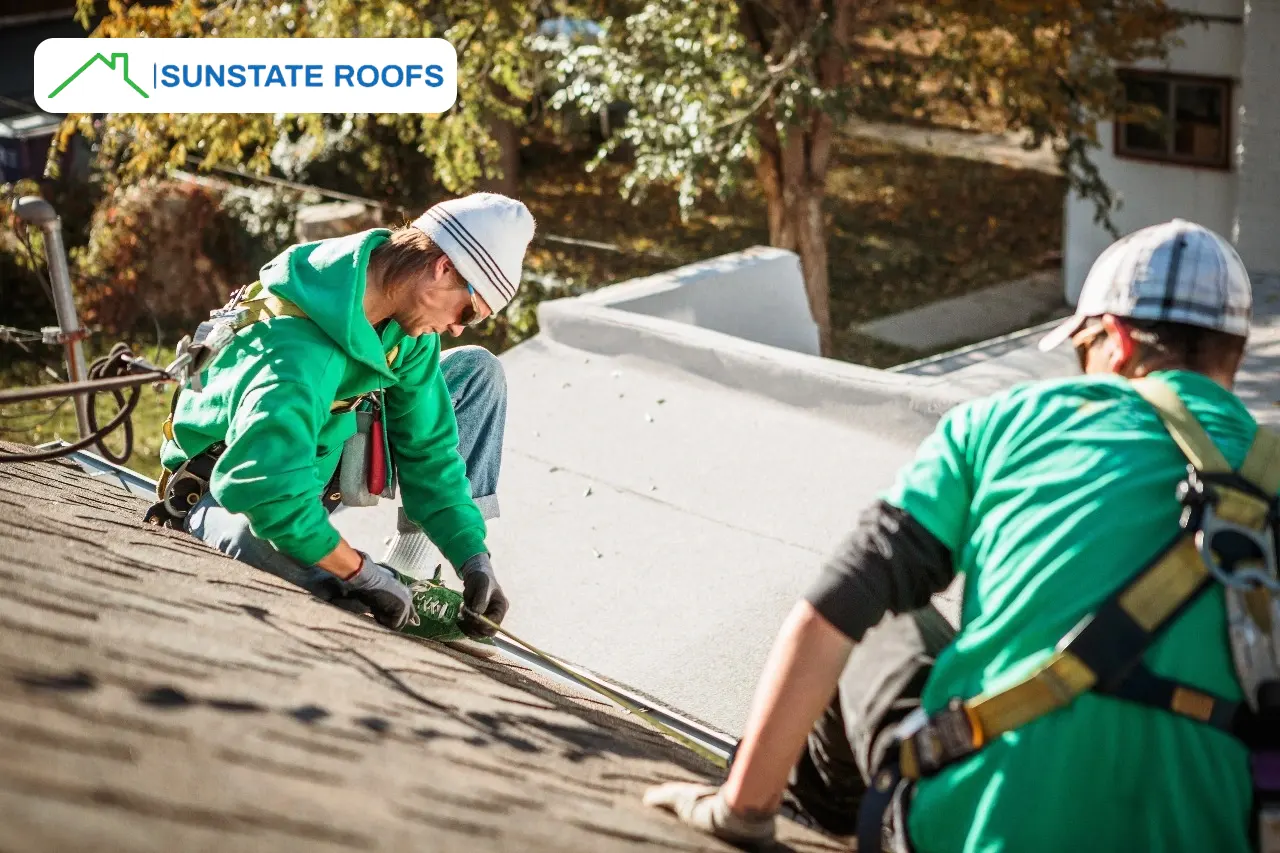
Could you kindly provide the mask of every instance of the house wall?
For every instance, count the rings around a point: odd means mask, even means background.
[[[1280,84],[1280,0],[1250,0],[1244,30],[1243,93],[1238,114],[1240,126],[1237,165],[1239,179],[1238,202],[1234,222],[1234,239],[1243,259],[1253,274],[1280,273]]]
[[[1103,177],[1122,204],[1111,216],[1121,235],[1179,216],[1194,221],[1231,238],[1237,222],[1237,175],[1235,171],[1170,165],[1116,157],[1114,153],[1114,123],[1100,122],[1097,135],[1102,147],[1092,155]],[[1244,0],[1194,0],[1173,5],[1214,19],[1184,27],[1177,35],[1182,44],[1173,46],[1164,61],[1146,61],[1133,67],[1189,74],[1230,78],[1237,81],[1232,90],[1231,150],[1235,149],[1241,135],[1239,109],[1244,94],[1240,83],[1245,53],[1245,27],[1237,21],[1244,16]],[[1064,289],[1068,301],[1074,304],[1091,265],[1114,238],[1094,220],[1095,206],[1071,192],[1067,199],[1064,220]],[[1271,211],[1280,212],[1275,191],[1280,188],[1280,163],[1272,156]],[[1270,25],[1273,61],[1280,44],[1280,11]],[[1268,147],[1280,151],[1280,143],[1274,136],[1280,129],[1280,115],[1273,110],[1274,125]],[[1264,6],[1280,7],[1280,0],[1266,0]],[[1280,106],[1280,92],[1271,92],[1272,99]],[[1257,203],[1266,206],[1260,189]],[[1269,131],[1259,126],[1259,134]]]

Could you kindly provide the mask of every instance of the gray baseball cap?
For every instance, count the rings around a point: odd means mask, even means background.
[[[1109,246],[1092,266],[1081,291],[1075,313],[1041,340],[1038,347],[1045,352],[1063,343],[1081,329],[1088,317],[1107,314],[1140,320],[1175,322],[1208,328],[1243,337],[1248,335],[1252,312],[1251,284],[1245,266],[1231,244],[1213,231],[1186,220],[1176,219],[1133,232]]]

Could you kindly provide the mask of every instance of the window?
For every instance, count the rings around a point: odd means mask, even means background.
[[[1118,156],[1224,169],[1229,167],[1231,81],[1227,79],[1193,77],[1121,70],[1120,76],[1128,106],[1155,111],[1154,123],[1138,121],[1116,122],[1115,151]]]

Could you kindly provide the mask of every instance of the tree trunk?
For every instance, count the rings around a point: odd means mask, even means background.
[[[482,181],[479,186],[482,190],[514,197],[519,195],[519,172],[520,132],[515,123],[509,120],[496,117],[490,120],[490,133],[500,147],[499,163],[502,173],[500,177]]]
[[[793,127],[784,141],[778,137],[770,121],[760,121],[761,155],[756,164],[756,174],[766,198],[771,245],[796,252],[799,256],[811,313],[818,330],[821,356],[829,357],[832,353],[827,236],[823,208],[832,129],[830,118],[818,115],[809,124],[807,133],[802,127]]]
[[[832,329],[830,311],[828,247],[823,209],[824,190],[820,187],[808,189],[803,198],[798,198],[795,206],[798,241],[798,251],[810,305],[819,333],[820,354],[825,357],[831,357],[833,350]]]

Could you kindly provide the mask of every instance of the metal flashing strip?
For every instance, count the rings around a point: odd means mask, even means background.
[[[678,712],[589,671],[535,652],[530,648],[497,636],[494,644],[506,656],[554,680],[579,688],[587,687],[629,713],[656,721],[661,729],[668,729],[680,739],[690,740],[698,752],[704,751],[721,760],[717,763],[727,762],[736,744],[732,737],[686,717]],[[66,457],[74,461],[91,476],[115,478],[125,490],[144,498],[154,499],[156,482],[128,468],[108,461],[94,454],[82,450],[73,452]],[[39,450],[57,449],[69,443],[60,440],[37,446]]]
[[[144,498],[155,499],[157,482],[128,468],[111,462],[97,455],[84,450],[72,452],[65,457],[74,461],[87,473],[96,477],[115,477],[123,489]],[[56,449],[67,446],[69,442],[58,440],[36,446],[36,450],[43,451]]]

